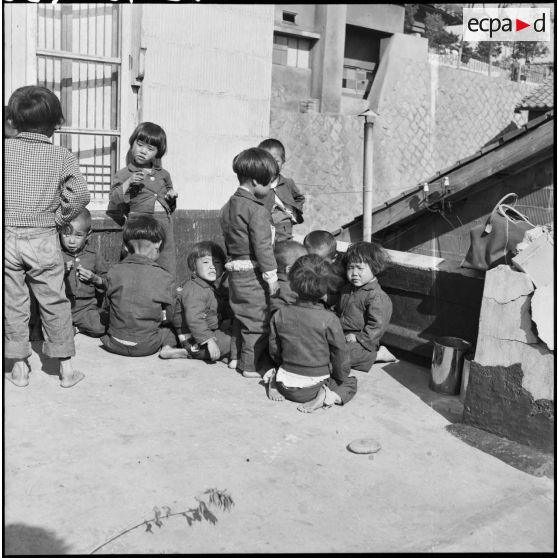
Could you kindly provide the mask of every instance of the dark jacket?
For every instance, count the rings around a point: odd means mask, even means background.
[[[67,298],[69,299],[73,306],[76,299],[91,299],[95,298],[98,291],[104,291],[106,288],[106,277],[108,269],[108,264],[101,254],[89,247],[87,242],[78,253],[71,254],[62,249],[62,253],[64,262],[72,261],[73,265],[69,271],[65,269],[65,289]],[[80,265],[84,268],[90,270],[100,277],[103,281],[102,287],[98,288],[92,283],[86,283],[82,281],[77,277],[76,270]]]
[[[328,278],[327,306],[335,311],[339,303],[342,289],[346,282],[346,271],[344,261],[344,255],[338,253],[335,260],[331,265],[331,273]]]
[[[133,253],[120,262],[113,265],[107,274],[107,293],[110,309],[108,333],[118,339],[135,342],[146,342],[159,336],[158,329],[162,322],[162,307],[170,305],[174,302],[171,296],[171,276],[155,262],[144,256]]]
[[[298,189],[292,179],[279,175],[278,183],[275,188],[271,190],[265,201],[265,206],[271,213],[275,202],[275,194],[281,200],[286,207],[292,211],[297,224],[303,223],[303,206],[305,201],[305,197]],[[278,209],[281,213],[285,213]]]
[[[282,306],[271,318],[270,327],[269,349],[271,357],[283,368],[287,371],[305,376],[317,377],[329,374],[339,382],[345,381],[350,372],[350,356],[339,321],[334,313],[324,308],[323,304],[304,301],[300,301],[295,304]]]
[[[152,168],[153,176],[147,177],[141,185],[131,185],[125,194],[123,194],[122,185],[132,174],[142,169],[133,163],[129,163],[127,166],[119,170],[113,178],[109,198],[112,208],[118,207],[124,214],[133,213],[145,213],[150,214],[154,212],[155,200],[157,200],[169,214],[174,211],[175,205],[175,201],[169,203],[165,196],[169,190],[173,188],[169,172],[154,163]]]
[[[220,211],[220,222],[228,255],[233,259],[248,259],[256,261],[261,272],[276,270],[277,266],[273,252],[271,226],[271,216],[264,206],[264,202],[258,199],[248,191],[239,187]]]
[[[275,294],[270,297],[270,312],[272,314],[280,308],[288,304],[293,304],[298,300],[298,296],[291,288],[287,273],[280,271],[278,273],[278,279],[279,289]]]
[[[359,343],[367,350],[377,350],[381,338],[387,329],[392,313],[392,303],[389,297],[381,288],[376,278],[361,287],[356,287],[351,284],[346,284],[342,289],[337,311],[344,333],[354,333]]]
[[[191,333],[197,343],[202,343],[213,337],[213,332],[219,328],[223,319],[227,319],[228,294],[215,283],[209,283],[197,276],[193,276],[184,283],[179,298],[179,304],[176,305],[174,323],[178,333]]]

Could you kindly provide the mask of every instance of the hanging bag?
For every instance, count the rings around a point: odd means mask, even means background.
[[[518,243],[522,241],[526,231],[535,227],[527,218],[527,217],[514,208],[518,198],[517,194],[511,193],[503,197],[495,206],[485,224],[474,227],[470,232],[470,247],[460,267],[481,270],[486,270],[501,264],[511,264],[511,258],[515,255],[514,251]],[[503,203],[510,198],[514,199],[509,203]]]

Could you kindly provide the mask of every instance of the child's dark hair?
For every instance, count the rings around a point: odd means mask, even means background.
[[[123,231],[123,243],[129,248],[129,242],[132,240],[147,240],[154,243],[161,241],[161,249],[165,242],[166,238],[164,229],[160,222],[148,215],[142,215],[127,221]]]
[[[7,109],[7,118],[12,121],[12,126],[19,132],[28,132],[44,134],[49,137],[53,135],[55,129],[65,121],[59,98],[53,92],[46,88],[39,86],[24,86],[15,90],[9,98]]]
[[[187,258],[188,269],[192,272],[194,272],[196,268],[196,263],[199,258],[210,256],[220,260],[225,264],[225,255],[223,249],[216,243],[209,241],[203,241],[194,245]]]
[[[283,144],[279,140],[272,138],[268,138],[270,139],[263,140],[257,147],[268,151],[274,148],[278,150],[281,154],[282,161],[285,162],[285,149]]]
[[[131,147],[137,139],[157,148],[157,158],[162,158],[167,149],[167,139],[165,131],[158,125],[151,122],[143,122],[136,127],[136,128],[128,140]]]
[[[375,242],[360,241],[350,245],[346,252],[345,259],[346,266],[353,263],[367,263],[374,275],[377,275],[384,271],[389,264],[390,260],[388,255],[384,248],[379,244]]]
[[[317,301],[327,294],[331,269],[329,262],[315,254],[307,254],[297,259],[293,265],[289,272],[289,280],[292,290],[298,294],[299,300]]]
[[[233,170],[236,174],[240,183],[245,182],[250,179],[256,180],[259,184],[266,185],[270,183],[278,174],[279,170],[276,162],[272,156],[266,151],[260,148],[249,148],[238,154],[233,160]]]
[[[274,254],[279,272],[280,271],[284,271],[287,266],[291,266],[300,257],[308,253],[306,248],[299,242],[292,240],[286,240],[284,241],[277,242],[274,248]]]
[[[318,230],[310,232],[304,239],[303,242],[309,253],[314,253],[326,258],[334,259],[336,252],[337,244],[334,236],[330,232],[323,230]]]

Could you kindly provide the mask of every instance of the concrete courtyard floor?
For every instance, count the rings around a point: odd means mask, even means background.
[[[4,537],[6,554],[86,554],[120,532],[153,516],[153,507],[169,506],[174,513],[196,506],[196,499],[208,488],[226,489],[235,502],[230,512],[215,511],[218,523],[198,522],[190,527],[182,515],[165,518],[162,526],[147,533],[144,524],[101,548],[100,553],[454,552],[552,552],[555,544],[554,480],[530,475],[470,446],[447,432],[448,420],[399,381],[399,377],[427,380],[427,369],[405,361],[374,365],[369,374],[354,372],[360,385],[355,399],[347,405],[304,415],[291,402],[269,402],[259,381],[244,378],[224,365],[182,360],[162,361],[155,356],[135,359],[112,355],[100,349],[98,340],[77,335],[75,366],[86,373],[86,379],[72,389],[61,389],[51,362],[32,354],[30,385],[22,389],[4,381],[4,462],[5,482]],[[348,442],[365,437],[375,438],[383,448],[375,455],[355,455],[346,449]]]

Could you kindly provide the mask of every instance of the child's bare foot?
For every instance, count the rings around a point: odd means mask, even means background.
[[[375,362],[396,362],[397,360],[395,356],[384,346],[380,346],[378,350]]]
[[[230,361],[229,359],[228,368],[231,369],[236,369],[238,364],[238,361],[235,359],[231,359]]]
[[[72,387],[84,379],[85,376],[82,372],[74,370],[69,357],[64,359],[60,359],[60,375],[61,377],[60,386],[66,388]]]
[[[266,388],[267,396],[270,400],[275,401],[283,401],[284,397],[278,392],[274,375],[273,375],[271,379],[266,383]]]
[[[322,387],[321,387],[316,397],[313,399],[305,403],[298,406],[297,410],[304,413],[310,413],[318,409],[323,407],[326,396],[326,390]]]
[[[164,345],[161,349],[159,353],[159,358],[163,359],[190,358],[188,351],[184,348],[180,348],[172,347],[168,345]]]
[[[26,387],[29,383],[28,374],[29,376],[29,370],[27,364],[24,360],[17,360],[14,364],[11,372],[4,375],[6,379],[18,387]]]

